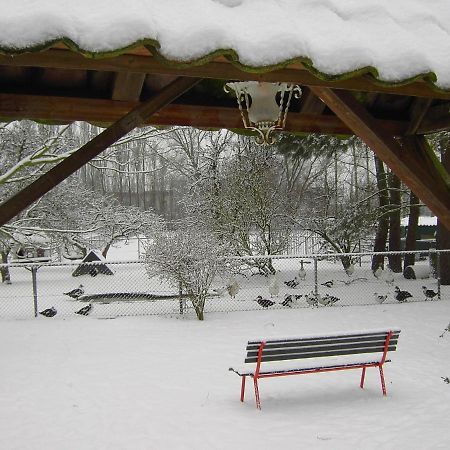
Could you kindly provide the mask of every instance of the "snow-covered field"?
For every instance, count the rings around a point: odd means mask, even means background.
[[[176,301],[173,314],[162,316],[120,317],[125,305],[96,305],[93,314],[86,317],[72,314],[81,304],[59,297],[68,284],[78,284],[70,275],[72,268],[38,270],[40,301],[58,302],[58,316],[13,320],[0,313],[0,449],[86,450],[91,449],[268,449],[279,448],[348,449],[445,449],[449,447],[448,406],[450,387],[443,379],[450,376],[450,333],[440,336],[450,320],[450,293],[447,286],[443,287],[441,301],[422,302],[421,284],[436,288],[436,279],[406,280],[398,274],[395,283],[413,292],[416,301],[400,304],[391,297],[382,304],[362,305],[358,303],[373,298],[373,292],[393,291],[392,286],[371,276],[369,268],[357,266],[354,277],[364,278],[347,286],[341,283],[328,291],[340,295],[343,302],[360,306],[309,308],[305,307],[220,313],[207,304],[205,322],[199,322],[192,313],[181,316],[176,313]],[[239,402],[240,378],[227,369],[243,361],[245,344],[249,338],[283,336],[399,326],[402,330],[397,351],[385,368],[388,396],[382,396],[377,369],[368,370],[365,389],[359,389],[360,370],[261,380],[262,411],[256,410],[250,382],[244,405]],[[117,271],[114,276],[81,277],[90,291],[104,286],[109,289],[143,289],[137,278],[127,279],[130,273]],[[30,278],[24,268],[18,268],[10,285],[1,285],[0,299],[6,303],[9,297],[19,299],[25,291],[29,306]],[[259,307],[251,300],[258,291],[267,296],[267,279],[251,276],[234,300],[236,307]],[[319,272],[319,281],[342,279],[343,273],[339,265],[323,262]],[[280,273],[281,279],[292,277],[299,262],[291,259]],[[310,266],[304,286],[295,291],[310,290],[313,282]],[[113,253],[112,257],[127,259],[126,249]],[[222,302],[232,302],[226,294]]]
[[[317,449],[445,449],[449,447],[448,406],[450,386],[440,378],[450,376],[450,334],[439,337],[450,319],[450,301],[332,308],[260,311],[256,312],[210,313],[204,321],[151,316],[103,320],[93,317],[73,317],[56,320],[41,317],[36,320],[2,321],[0,328],[0,351],[2,363],[0,374],[0,448],[5,449],[232,449],[312,448]],[[397,352],[392,355],[393,362],[385,366],[388,396],[382,396],[377,369],[368,370],[365,389],[359,389],[359,370],[261,380],[262,411],[256,410],[250,382],[245,404],[239,402],[240,378],[227,370],[230,365],[242,361],[245,344],[249,337],[290,335],[382,327],[397,325],[402,329]]]

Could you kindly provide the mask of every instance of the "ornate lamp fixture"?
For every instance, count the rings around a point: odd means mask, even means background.
[[[258,134],[256,141],[258,145],[269,145],[273,143],[272,131],[276,130],[280,130],[284,129],[292,95],[296,98],[300,97],[302,92],[298,85],[283,83],[271,83],[252,81],[246,82],[230,82],[225,84],[224,89],[226,93],[233,89],[235,93],[245,129],[255,130]]]

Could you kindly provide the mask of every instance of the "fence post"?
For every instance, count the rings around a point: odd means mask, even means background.
[[[316,298],[318,294],[318,261],[317,256],[314,256],[313,261],[314,259],[314,281],[315,287],[314,289],[315,293]]]
[[[38,267],[36,266],[32,266],[31,268],[32,280],[33,294],[34,312],[34,316],[37,317],[38,315],[38,305],[37,284],[37,273]]]
[[[182,295],[182,286],[180,282],[179,287],[179,303],[180,315],[183,315],[184,311],[184,301]]]
[[[441,251],[437,250],[436,261],[436,273],[438,284],[438,298],[440,301],[441,297],[441,282],[440,263],[440,252]]]

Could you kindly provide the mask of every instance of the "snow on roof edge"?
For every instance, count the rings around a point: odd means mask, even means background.
[[[295,57],[283,60],[275,64],[265,65],[249,65],[240,61],[238,53],[233,49],[218,49],[193,59],[179,60],[167,58],[159,51],[161,47],[157,40],[151,38],[138,40],[128,45],[105,51],[94,51],[83,48],[67,37],[63,37],[56,40],[45,41],[31,46],[16,47],[0,45],[0,55],[13,56],[28,53],[37,53],[50,49],[59,44],[63,44],[70,50],[87,58],[98,59],[105,59],[120,56],[141,47],[145,47],[159,60],[168,66],[181,69],[202,66],[212,61],[218,57],[224,57],[233,65],[244,72],[257,73],[266,73],[286,68],[291,65],[300,63],[307,70],[322,81],[342,81],[366,75],[372,76],[375,82],[381,86],[390,87],[404,86],[421,80],[437,92],[450,92],[450,85],[447,89],[439,85],[436,73],[432,71],[423,72],[419,71],[413,75],[393,81],[380,78],[378,69],[373,66],[358,67],[350,71],[343,71],[337,74],[321,71],[315,67],[313,62],[309,57],[300,55]]]

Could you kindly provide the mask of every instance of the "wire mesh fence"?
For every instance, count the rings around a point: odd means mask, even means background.
[[[397,303],[445,299],[447,291],[441,289],[437,267],[441,251],[434,251],[426,254],[417,251],[418,261],[402,273],[394,273],[388,267],[388,257],[394,253],[383,253],[384,266],[373,272],[371,268],[372,253],[349,254],[352,264],[344,270],[342,255],[319,254],[290,256],[275,256],[260,258],[275,269],[275,273],[265,276],[251,265],[259,258],[232,258],[236,273],[216,277],[208,292],[204,313],[277,309],[335,307],[358,305]],[[48,316],[69,317],[76,313],[89,315],[99,318],[112,318],[120,316],[159,315],[195,315],[190,298],[177,287],[150,275],[144,261],[106,261],[59,264],[26,262],[3,265],[10,272],[11,284],[1,283],[0,288],[0,319],[42,317],[39,313],[48,310]]]

